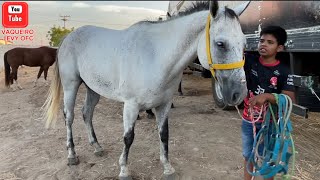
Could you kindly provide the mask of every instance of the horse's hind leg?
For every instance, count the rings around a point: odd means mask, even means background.
[[[147,109],[149,110],[146,110],[148,120],[149,119],[153,119],[155,116],[153,112],[152,113],[152,109]]]
[[[174,175],[175,170],[174,169],[171,165],[168,158],[168,145],[169,135],[168,118],[168,114],[172,104],[173,103],[169,102],[167,103],[155,108],[156,112],[156,119],[158,124],[158,128],[160,140],[160,159],[164,167],[164,173],[165,177],[170,178],[170,176]]]
[[[103,154],[103,150],[99,144],[96,137],[92,123],[92,120],[94,109],[96,105],[99,101],[100,97],[100,95],[95,92],[88,87],[87,86],[87,91],[86,95],[85,104],[83,108],[82,109],[83,117],[87,130],[90,144],[95,148],[94,154],[98,156],[102,156]]]
[[[70,78],[67,82],[62,80],[64,96],[64,114],[67,130],[67,139],[68,159],[68,164],[71,165],[75,165],[79,163],[79,162],[74,149],[74,145],[72,131],[72,126],[74,118],[74,109],[77,91],[81,83],[81,80],[70,80]]]
[[[18,67],[12,67],[12,71],[10,75],[11,79],[11,82],[17,87],[21,90],[22,88],[18,82],[17,79]],[[15,92],[16,88],[14,87],[12,87]]]
[[[124,103],[123,115],[124,131],[124,142],[125,146],[124,147],[121,155],[119,159],[120,170],[120,174],[119,175],[120,179],[131,179],[129,170],[127,166],[127,163],[129,151],[134,139],[134,128],[137,116],[139,112],[139,109],[137,105],[133,103],[129,103],[128,102]]]
[[[182,87],[182,78],[181,81],[180,81],[178,90],[179,96],[183,96]]]

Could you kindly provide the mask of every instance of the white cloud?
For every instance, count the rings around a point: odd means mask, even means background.
[[[100,5],[95,7],[101,11],[110,12],[123,13],[144,14],[148,13],[149,14],[156,14],[158,15],[167,13],[165,11],[152,9],[145,8],[139,7],[133,7],[123,6],[105,5]]]
[[[81,2],[74,2],[76,3],[72,3],[72,7],[81,8],[87,8],[91,7],[91,5]]]

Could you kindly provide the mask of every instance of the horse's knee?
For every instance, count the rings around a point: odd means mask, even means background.
[[[74,117],[74,113],[71,111],[66,110],[68,109],[64,109],[63,113],[66,125],[71,127],[72,126]]]

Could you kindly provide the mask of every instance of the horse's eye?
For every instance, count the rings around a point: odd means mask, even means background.
[[[223,48],[225,47],[224,43],[220,41],[216,43],[218,47]]]

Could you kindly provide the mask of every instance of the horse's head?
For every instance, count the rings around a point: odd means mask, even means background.
[[[245,3],[233,9],[233,10],[226,7],[218,7],[217,1],[210,2],[210,14],[208,18],[206,30],[200,38],[198,46],[198,55],[200,62],[204,68],[211,70],[212,74],[218,82],[219,88],[224,100],[224,103],[228,105],[236,105],[241,103],[247,92],[245,74],[243,69],[244,61],[243,51],[245,46],[246,40],[241,28],[238,16],[245,10],[249,3]],[[211,56],[212,62],[210,62],[209,56]],[[208,26],[208,21],[211,24]]]

